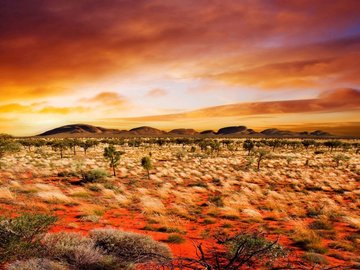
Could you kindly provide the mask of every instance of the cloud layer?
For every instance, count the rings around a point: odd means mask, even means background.
[[[67,122],[72,117],[75,123],[89,115],[98,119],[137,115],[149,116],[151,112],[176,111],[182,108],[197,117],[224,116],[295,113],[328,111],[346,112],[355,108],[351,105],[342,105],[317,95],[327,89],[341,89],[348,94],[360,88],[360,2],[355,0],[314,1],[280,0],[260,1],[204,0],[194,1],[136,0],[79,0],[75,1],[57,0],[5,0],[0,4],[0,119],[20,118],[27,113],[42,121],[49,114],[56,115],[57,123]],[[9,124],[4,122],[0,127],[1,131],[8,131]],[[242,103],[242,105],[222,105],[231,103]],[[270,102],[259,102],[259,100],[275,100]],[[209,109],[198,109],[204,107],[216,107]]]

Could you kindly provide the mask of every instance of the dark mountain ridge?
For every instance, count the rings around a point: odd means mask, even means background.
[[[277,128],[266,129],[260,132],[257,132],[244,126],[232,126],[221,128],[216,132],[211,130],[207,130],[200,132],[193,129],[188,129],[182,128],[174,129],[168,132],[148,126],[143,126],[135,128],[129,130],[111,129],[85,124],[75,124],[71,125],[67,125],[52,129],[38,135],[36,136],[61,137],[70,137],[74,136],[79,137],[104,136],[119,136],[123,135],[132,136],[201,136],[228,136],[239,137],[243,136],[254,137],[325,137],[330,137],[334,135],[320,130],[316,130],[312,132],[302,131],[304,132],[297,132],[277,129]]]

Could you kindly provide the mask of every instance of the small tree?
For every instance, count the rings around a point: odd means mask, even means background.
[[[249,156],[254,147],[254,143],[250,140],[248,139],[246,140],[245,140],[243,144],[243,148],[247,151],[248,151],[248,154]]]
[[[260,171],[260,168],[261,162],[267,155],[268,157],[269,151],[264,149],[259,149],[259,151],[258,149],[256,153],[257,155],[257,170]]]
[[[104,148],[104,154],[103,154],[106,160],[107,159],[109,162],[109,164],[113,171],[113,176],[116,176],[116,169],[119,164],[120,158],[125,152],[121,151],[117,151],[114,145],[110,145],[110,146]]]
[[[141,160],[141,166],[147,171],[148,179],[150,179],[150,170],[153,168],[152,163],[150,157],[146,156],[148,157],[143,157]]]

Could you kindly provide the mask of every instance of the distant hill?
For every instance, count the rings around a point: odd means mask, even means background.
[[[252,135],[259,134],[252,129],[249,129],[245,126],[231,126],[229,127],[225,127],[218,130],[217,135],[232,135],[236,134],[241,135]]]
[[[129,133],[136,135],[163,135],[167,133],[168,132],[164,131],[154,128],[146,126],[144,126],[140,127],[134,128],[129,131]]]
[[[194,136],[195,135],[199,135],[200,133],[193,129],[186,129],[183,128],[179,129],[174,129],[169,132],[169,134],[182,135],[190,135]]]
[[[333,136],[332,134],[319,130],[318,130],[311,132],[304,131],[300,132],[296,132],[285,130],[281,130],[274,128],[270,128],[272,129],[267,129],[260,132],[262,134],[267,136],[280,137],[329,137]]]
[[[332,136],[330,133],[319,130],[317,130],[308,134],[311,134],[309,135],[316,136]]]
[[[114,136],[164,136],[168,135],[175,136],[206,136],[245,137],[252,137],[250,136],[259,137],[331,137],[332,135],[324,131],[318,130],[311,132],[304,131],[302,132],[297,132],[282,130],[276,128],[266,129],[260,132],[257,132],[244,126],[232,126],[221,128],[216,132],[212,130],[207,130],[200,132],[193,129],[180,128],[172,130],[168,132],[148,126],[143,126],[132,129],[128,131],[127,130],[111,129],[95,126],[84,124],[75,124],[71,125],[67,125],[52,129],[36,136],[61,137],[97,137],[105,136],[109,137]]]
[[[65,135],[72,135],[76,134],[80,135],[87,134],[118,134],[123,132],[117,129],[108,129],[106,128],[89,125],[83,124],[74,124],[72,125],[67,125],[52,129],[43,133],[42,133],[37,136],[44,136]]]
[[[217,133],[215,131],[211,130],[206,130],[199,133],[202,135],[214,135]]]
[[[276,128],[272,128],[270,129],[266,129],[260,132],[261,134],[269,136],[299,136],[299,133],[285,130],[280,130]]]

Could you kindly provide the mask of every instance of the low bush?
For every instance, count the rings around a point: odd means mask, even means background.
[[[64,264],[44,258],[34,258],[30,259],[21,261],[16,261],[10,264],[6,267],[6,270],[69,270],[68,266]]]
[[[152,261],[161,262],[168,260],[171,256],[170,249],[164,244],[154,241],[151,237],[143,235],[112,229],[95,229],[89,232],[90,238],[94,241],[96,248],[98,248],[107,254],[115,256],[120,262],[127,263],[143,263]]]
[[[90,239],[85,237],[78,233],[58,232],[60,233],[50,233],[45,235],[43,239],[43,245],[47,256],[54,259],[59,259],[68,263],[72,265],[77,269],[98,269],[98,267],[103,266],[103,262],[106,261],[105,258],[100,249],[96,248],[94,242]]]

